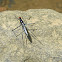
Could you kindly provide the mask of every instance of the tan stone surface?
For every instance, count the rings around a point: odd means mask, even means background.
[[[50,9],[29,9],[31,10],[23,11],[5,11],[0,13],[0,62],[61,62],[62,60],[62,14]],[[20,27],[17,29],[13,31],[12,30],[18,26],[20,25],[18,18],[21,17],[24,22],[25,23],[27,24],[32,23],[36,23],[34,24],[26,25],[27,28],[32,38],[32,43],[30,43],[30,41],[25,37],[27,36],[23,33],[23,40],[22,38],[22,34],[19,33],[21,33],[22,31],[22,27]],[[31,30],[29,29],[38,29],[36,30]],[[19,34],[20,34],[19,36],[17,38],[16,35],[18,35]],[[26,44],[26,39],[27,39],[27,43]]]

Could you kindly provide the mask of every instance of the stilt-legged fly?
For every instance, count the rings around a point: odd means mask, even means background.
[[[21,25],[14,29],[12,31],[16,29],[21,26],[22,26],[22,28],[27,37],[32,44],[32,40],[27,28],[26,27],[22,19],[20,18],[22,17],[19,17],[20,23]],[[17,36],[16,35],[16,37],[17,37]]]
[[[22,26],[22,29],[31,43],[32,43],[32,39],[31,36],[41,43],[42,44],[38,39],[38,38],[36,38],[36,36],[31,32],[31,35],[30,35],[29,31],[28,31],[29,29],[27,29],[26,24],[23,22],[23,20],[21,19],[21,17],[19,17],[19,20],[20,20],[20,26],[17,27],[11,31],[13,31],[19,27]],[[30,23],[30,24],[35,24],[35,23]],[[37,30],[37,29],[33,29],[33,30]],[[18,35],[16,37],[20,35]],[[32,29],[31,30],[32,30]]]

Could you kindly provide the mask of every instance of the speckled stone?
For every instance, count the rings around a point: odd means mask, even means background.
[[[17,10],[13,11],[7,10],[9,11],[0,12],[0,62],[62,62],[62,14],[50,9],[30,9],[26,11],[19,11]],[[18,19],[20,16],[24,22],[25,23],[28,30],[32,39],[32,43],[30,43],[30,42],[23,31],[21,26],[15,30],[13,32],[12,30],[18,26],[20,25],[20,23]],[[19,33],[20,35],[17,37],[16,37]],[[22,36],[23,34],[23,38],[22,40]]]

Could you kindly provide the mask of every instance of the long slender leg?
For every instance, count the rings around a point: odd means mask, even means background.
[[[24,32],[22,32],[15,37],[17,37],[22,33]]]
[[[20,34],[16,35],[16,33],[14,31],[22,25],[19,25],[19,26],[12,30],[15,36],[18,37],[22,32]],[[19,28],[19,30],[20,30],[20,29]]]
[[[23,32],[22,34],[22,41],[23,39]]]
[[[27,36],[25,34],[25,40],[26,38],[25,42],[26,40],[26,46],[27,44]]]
[[[34,30],[43,31],[40,29],[27,29],[29,30],[36,31]]]
[[[19,25],[19,26],[12,30],[13,31],[22,25]]]
[[[22,31],[20,34],[16,35],[15,32],[13,32],[16,37],[17,37],[21,34],[23,33]]]
[[[24,52],[23,56],[25,59],[24,53],[25,55],[25,48],[24,44],[23,33],[22,34],[22,42],[23,52]],[[24,59],[23,60],[24,62]]]
[[[27,25],[36,24],[34,23],[30,23],[28,24],[24,24]]]

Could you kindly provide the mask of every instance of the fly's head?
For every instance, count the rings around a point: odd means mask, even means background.
[[[18,18],[21,19],[21,17]]]
[[[21,25],[23,22],[20,16],[19,18]]]

